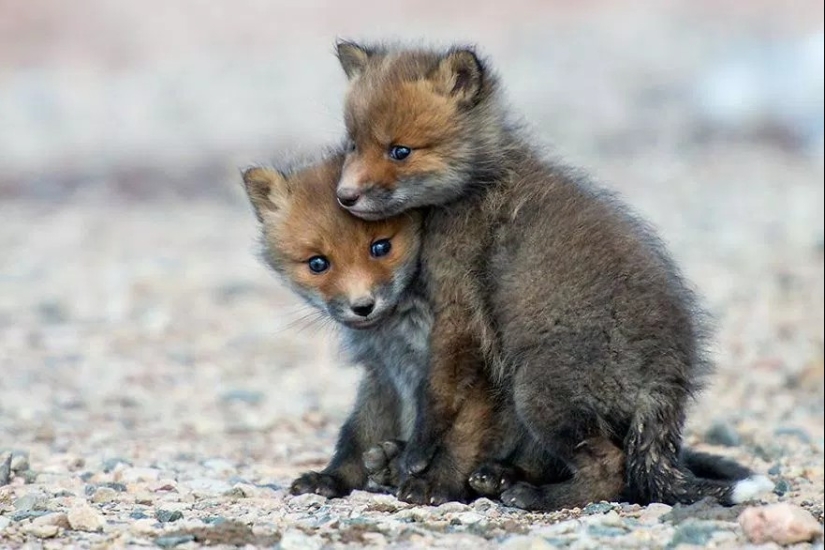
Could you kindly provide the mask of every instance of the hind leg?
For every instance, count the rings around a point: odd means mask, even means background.
[[[523,354],[524,359],[514,379],[514,401],[517,414],[532,436],[551,455],[561,460],[572,475],[568,480],[557,483],[535,485],[520,483],[504,492],[501,499],[507,504],[528,509],[549,510],[582,506],[590,502],[605,500],[614,501],[620,499],[625,483],[625,453],[611,439],[606,423],[594,412],[598,408],[617,409],[610,401],[616,391],[597,391],[605,386],[603,370],[589,365],[595,364],[600,350],[577,345],[581,339],[566,335],[540,347],[540,357],[529,357]],[[595,369],[599,371],[601,388],[592,387]]]
[[[502,493],[501,500],[507,505],[530,510],[555,510],[563,508],[581,507],[591,502],[618,500],[624,487],[624,470],[625,456],[623,451],[606,438],[599,437],[589,439],[581,443],[572,454],[570,467],[574,472],[572,478],[565,481],[536,486],[525,482],[517,483]]]

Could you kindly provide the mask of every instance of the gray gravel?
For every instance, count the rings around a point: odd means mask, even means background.
[[[458,2],[453,9],[423,1],[419,11],[453,10],[454,29],[422,15],[403,21],[378,4],[362,12],[316,0],[289,14],[291,24],[280,33],[286,10],[272,3],[231,15],[220,2],[213,11],[152,1],[114,10],[105,0],[89,0],[87,10],[48,11],[45,0],[33,0],[0,16],[0,451],[0,548],[151,546],[167,548],[246,545],[290,549],[369,546],[459,548],[675,548],[681,545],[741,548],[749,543],[738,517],[745,508],[638,506],[607,502],[548,514],[525,513],[485,499],[466,505],[412,507],[389,496],[357,492],[345,499],[287,495],[288,484],[299,472],[324,466],[353,396],[359,370],[343,365],[332,328],[306,319],[309,311],[274,280],[255,257],[255,221],[239,189],[237,167],[289,148],[308,149],[337,137],[342,78],[329,51],[334,35],[371,36],[378,27],[402,36],[469,37],[482,43],[500,66],[514,104],[558,155],[591,171],[657,226],[715,318],[717,374],[692,411],[685,439],[694,447],[734,458],[771,477],[777,489],[755,505],[783,502],[798,506],[822,526],[825,473],[823,391],[823,159],[816,124],[784,128],[799,118],[703,116],[704,78],[744,52],[771,43],[771,51],[792,52],[822,31],[821,5],[786,11],[780,5],[696,2],[599,3],[587,11],[562,2],[508,2],[507,12]],[[812,539],[794,548],[822,548],[822,538],[802,520]],[[188,32],[161,32],[164,22]]]

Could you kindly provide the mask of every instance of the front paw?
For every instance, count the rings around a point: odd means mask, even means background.
[[[481,496],[497,498],[506,490],[512,486],[516,477],[514,469],[495,462],[491,462],[483,465],[476,470],[470,477],[468,481],[471,488]]]
[[[397,488],[400,482],[399,478],[400,456],[404,446],[404,442],[399,440],[389,440],[374,446],[363,453],[362,458],[368,478],[368,488],[383,491],[389,488]]]
[[[441,468],[435,463],[429,470],[420,476],[408,476],[402,481],[397,494],[398,499],[409,503],[436,506],[450,501],[467,502],[470,494],[469,488],[464,481],[466,474],[462,475],[458,472],[448,468]]]
[[[519,508],[526,510],[542,510],[546,509],[546,503],[541,489],[525,482],[520,482],[501,493],[501,499],[502,503],[508,506]]]
[[[430,465],[439,447],[437,443],[428,443],[411,441],[406,447],[401,458],[401,469],[405,474],[414,476],[419,475],[426,471]]]
[[[320,495],[329,498],[341,497],[349,494],[350,490],[336,477],[330,474],[310,471],[303,474],[292,483],[290,489],[290,493],[294,495],[298,495],[311,493]]]

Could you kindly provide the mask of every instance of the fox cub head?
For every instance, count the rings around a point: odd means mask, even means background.
[[[397,50],[365,47],[349,42],[340,42],[337,47],[338,57],[349,80],[345,103],[345,121],[349,146],[337,192],[339,203],[355,215],[364,219],[381,219],[415,207],[445,204],[461,196],[473,182],[473,174],[484,173],[485,166],[492,163],[501,142],[500,110],[496,96],[497,79],[471,49],[455,48],[444,53],[426,50]]]
[[[258,219],[262,223],[263,251],[265,260],[300,296],[335,320],[351,328],[366,328],[374,325],[394,309],[417,271],[420,242],[420,217],[413,212],[378,222],[366,222],[351,215],[338,205],[335,196],[335,187],[340,177],[343,155],[335,155],[312,166],[288,173],[266,168],[251,168],[242,173],[245,187]]]

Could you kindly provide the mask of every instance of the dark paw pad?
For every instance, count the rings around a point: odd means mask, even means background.
[[[528,510],[535,510],[542,509],[542,493],[540,489],[529,484],[521,482],[514,485],[501,494],[501,500],[505,505]]]
[[[329,498],[345,496],[349,491],[345,490],[339,480],[332,475],[316,472],[307,472],[298,478],[291,484],[290,493],[294,495],[313,493]]]
[[[492,497],[498,497],[504,491],[511,487],[513,483],[513,473],[511,469],[495,463],[489,463],[483,465],[472,474],[468,481],[470,486],[478,493],[483,496]]]

